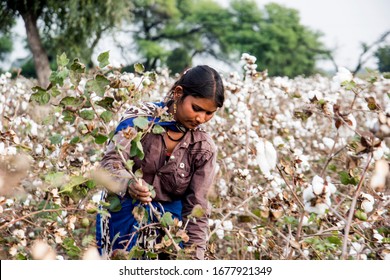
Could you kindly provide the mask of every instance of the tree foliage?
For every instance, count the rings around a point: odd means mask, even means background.
[[[48,83],[50,72],[49,57],[54,60],[57,54],[65,51],[74,57],[80,57],[91,64],[91,58],[94,50],[103,33],[118,25],[123,18],[129,14],[129,5],[127,1],[114,1],[94,2],[86,0],[59,1],[53,0],[37,0],[33,1],[15,0],[2,0],[0,8],[0,13],[3,17],[2,22],[6,23],[0,28],[3,30],[9,30],[12,26],[16,17],[21,16],[25,24],[28,42],[29,47],[32,53],[38,78],[41,85],[46,86]]]
[[[319,40],[321,34],[312,31],[301,24],[299,14],[297,10],[284,7],[280,5],[273,3],[266,5],[264,10],[260,10],[255,1],[249,0],[244,1],[233,1],[231,6],[232,18],[233,23],[225,34],[227,34],[227,44],[240,52],[248,52],[257,57],[260,64],[261,69],[268,69],[269,74],[273,76],[282,75],[286,75],[292,77],[303,74],[308,75],[315,73],[315,63],[319,54],[323,53],[323,47]]]
[[[191,66],[192,60],[196,55],[207,55],[223,61],[237,60],[242,52],[248,52],[258,57],[262,69],[267,68],[270,75],[281,75],[294,76],[302,74],[309,75],[315,73],[315,62],[320,54],[326,52],[319,41],[320,35],[301,24],[298,11],[275,4],[268,4],[261,10],[253,0],[232,1],[229,7],[223,7],[214,0],[201,0],[197,1],[183,0],[137,0],[130,3],[124,0],[93,3],[86,0],[59,1],[47,0],[27,2],[23,1],[3,1],[1,8],[5,23],[4,28],[8,28],[12,20],[19,14],[37,30],[29,35],[29,44],[34,56],[36,64],[47,64],[36,59],[39,55],[49,57],[54,60],[56,55],[65,51],[70,57],[78,57],[91,66],[93,63],[91,58],[98,42],[108,36],[110,31],[120,27],[125,22],[129,27],[125,33],[133,38],[133,45],[121,46],[127,49],[132,49],[140,61],[150,70],[160,66],[169,65],[172,71],[178,71],[185,66]],[[32,46],[42,44],[38,50]],[[34,20],[27,21],[27,14]]]
[[[376,51],[375,55],[378,60],[378,70],[381,72],[390,72],[390,45],[386,45],[386,46],[381,47]]]

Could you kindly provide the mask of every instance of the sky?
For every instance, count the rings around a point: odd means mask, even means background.
[[[390,0],[276,0],[272,1],[264,0],[255,0],[260,7],[271,2],[275,2],[289,8],[298,9],[302,24],[315,31],[319,31],[324,34],[322,40],[326,47],[334,50],[334,57],[337,64],[352,70],[356,67],[361,50],[361,42],[370,44],[376,41],[381,35],[390,30]],[[97,47],[96,55],[103,51],[110,50],[111,63],[115,64],[126,63],[125,59],[121,57],[120,51],[115,49],[112,44],[112,40],[108,40],[102,43]],[[22,58],[26,56],[27,52],[22,49],[22,41],[25,34],[23,23],[20,21],[17,28],[19,36],[15,42],[16,49],[7,63],[11,63],[18,58]],[[330,62],[319,62],[318,66],[322,69],[332,71],[334,67]],[[365,66],[372,68],[376,68],[376,58],[371,58]],[[229,0],[218,0],[217,1],[226,6]],[[386,40],[390,45],[390,35]],[[262,63],[257,61],[259,65]]]
[[[337,64],[352,70],[356,67],[361,50],[361,43],[373,44],[381,35],[390,30],[390,0],[277,0],[273,1],[257,0],[256,2],[261,6],[270,2],[275,2],[290,8],[298,9],[301,19],[301,23],[313,30],[320,31],[324,34],[322,40],[326,47],[335,50],[334,55]],[[376,59],[371,59],[366,66],[371,67],[376,67]],[[332,67],[330,63],[320,65],[324,68]],[[390,45],[390,35],[386,40]]]

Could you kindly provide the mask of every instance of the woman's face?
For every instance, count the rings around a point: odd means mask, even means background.
[[[193,129],[201,124],[205,123],[210,120],[213,116],[218,107],[216,105],[215,101],[210,99],[193,97],[194,96],[187,96],[184,98],[177,102],[177,108],[175,117],[177,121],[189,129]]]

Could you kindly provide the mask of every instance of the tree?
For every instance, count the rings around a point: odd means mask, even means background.
[[[142,62],[146,69],[152,69],[159,65],[167,64],[171,65],[175,64],[179,67],[184,65],[189,66],[187,59],[191,60],[195,55],[202,54],[207,54],[221,58],[224,53],[224,48],[223,43],[220,39],[223,31],[223,25],[222,21],[226,21],[229,15],[226,10],[214,1],[210,0],[191,1],[187,0],[171,0],[167,1],[157,0],[138,0],[133,2],[134,6],[133,12],[134,16],[132,30],[134,41]],[[181,60],[185,51],[188,53],[186,60],[179,63],[177,55],[179,51]]]
[[[375,56],[378,60],[378,70],[381,72],[390,72],[390,45],[386,45],[386,46],[381,47],[375,52]]]
[[[127,0],[109,2],[103,1],[96,2],[85,0],[73,0],[69,1],[59,0],[34,0],[30,1],[20,0],[1,0],[0,13],[7,25],[2,25],[1,29],[10,28],[12,19],[21,16],[25,24],[28,44],[32,53],[39,84],[44,87],[48,85],[51,72],[48,55],[55,57],[57,53],[61,53],[65,50],[71,58],[77,56],[90,61],[94,49],[101,38],[103,33],[116,26],[119,21],[122,20],[124,15],[129,15],[129,5]]]
[[[12,40],[10,35],[2,35],[0,32],[0,60],[5,60],[6,56],[12,51],[13,47],[13,45]]]
[[[317,58],[327,52],[319,40],[321,34],[313,31],[301,24],[299,14],[297,10],[284,7],[280,5],[273,3],[266,5],[264,11],[260,10],[255,1],[251,0],[240,1],[236,0],[231,3],[231,15],[233,24],[225,29],[226,38],[227,44],[241,53],[246,52],[257,57],[260,64],[260,68],[267,69],[270,75],[286,75],[292,77],[303,74],[310,75],[315,72],[315,62]]]

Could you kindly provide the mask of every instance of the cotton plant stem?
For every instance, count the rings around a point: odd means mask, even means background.
[[[273,230],[288,243],[290,244],[291,240],[282,233],[275,227],[276,228],[271,229]],[[305,260],[309,260],[305,255],[301,249],[300,248],[296,248]]]
[[[286,185],[290,190],[295,199],[300,207],[303,209],[304,209],[304,205],[303,204],[298,197],[295,192],[291,187],[284,175],[282,171],[279,167],[280,166],[276,166],[279,172],[282,177],[282,178],[286,184]]]
[[[334,143],[328,158],[321,172],[320,178],[321,177],[323,177],[327,167],[334,157],[340,153],[346,146],[346,145],[339,149],[338,151],[334,152],[337,142],[339,138],[339,135],[338,130],[335,138]]]
[[[181,249],[174,240],[171,234],[167,228],[165,227],[162,228],[172,242],[176,251],[179,252],[180,252]],[[148,204],[151,209],[153,213],[156,217],[159,222],[161,221],[161,216],[157,209],[153,206],[151,202],[148,203]]]
[[[354,215],[354,211],[357,203],[358,198],[361,192],[361,187],[362,189],[364,179],[373,156],[373,152],[369,153],[367,163],[364,169],[362,176],[360,180],[356,191],[352,201],[351,204],[347,221],[344,230],[343,246],[342,249],[341,259],[345,260],[348,256],[347,250],[348,244],[349,231],[351,227],[352,221]]]
[[[59,208],[57,209],[44,209],[33,212],[32,212],[21,217],[13,220],[4,224],[1,227],[0,225],[0,230],[1,230],[19,221],[23,220],[27,218],[41,213],[47,212],[51,212],[68,211],[81,211],[81,209],[75,208]]]
[[[242,207],[244,205],[250,200],[254,197],[254,196],[255,195],[251,196],[243,201],[242,203],[235,207],[237,208]],[[222,222],[226,220],[233,212],[234,211],[230,211],[222,218],[221,223],[222,225]],[[220,227],[215,227],[213,231],[212,230],[209,236],[211,237],[219,228]],[[248,211],[246,211],[249,213],[252,213]]]

